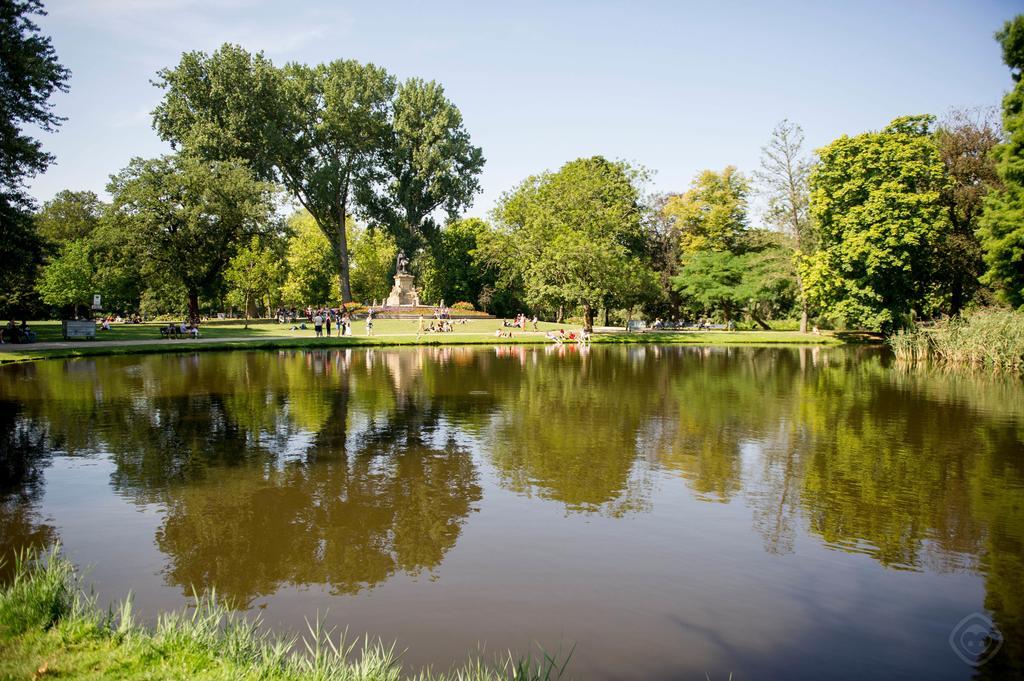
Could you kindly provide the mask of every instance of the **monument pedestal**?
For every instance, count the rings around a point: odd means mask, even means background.
[[[414,275],[407,273],[399,273],[394,276],[395,283],[386,302],[387,307],[412,306],[419,306],[419,295],[413,283]]]

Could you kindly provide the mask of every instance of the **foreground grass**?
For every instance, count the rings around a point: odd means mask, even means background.
[[[423,681],[454,681],[543,680],[560,678],[566,669],[547,654],[538,662],[509,658],[492,665],[476,659],[451,672],[438,674],[427,671],[412,675],[403,672],[396,648],[368,640],[348,644],[343,636],[324,628],[320,620],[310,624],[308,633],[300,638],[277,638],[261,627],[259,621],[230,612],[218,604],[214,598],[198,597],[192,611],[163,614],[152,630],[135,623],[130,600],[105,614],[81,590],[73,566],[55,550],[42,556],[29,552],[16,556],[13,580],[0,591],[0,679],[74,678],[79,679],[191,679],[214,680],[257,679],[289,681],[398,681],[416,679]]]

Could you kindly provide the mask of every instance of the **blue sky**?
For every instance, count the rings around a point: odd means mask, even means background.
[[[366,2],[226,0],[50,0],[40,25],[52,38],[61,61],[73,71],[69,93],[55,96],[58,114],[69,117],[59,134],[43,136],[46,148],[57,155],[57,163],[29,186],[41,202],[63,189],[89,189],[102,193],[108,178],[134,156],[155,156],[168,150],[152,131],[149,116],[161,93],[149,83],[158,69],[176,64],[183,50],[213,50],[226,41],[264,52],[276,63],[352,58],[376,63],[400,77],[417,76],[440,81],[463,113],[467,128],[487,159],[481,194],[468,214],[485,215],[503,193],[527,176],[578,157],[600,154],[641,164],[653,171],[652,191],[683,191],[698,171],[734,164],[747,173],[757,167],[760,150],[775,123],[786,117],[803,125],[810,148],[819,147],[840,135],[880,128],[899,114],[944,113],[951,107],[995,106],[1012,83],[991,34],[1024,5],[1003,0],[851,2]]]

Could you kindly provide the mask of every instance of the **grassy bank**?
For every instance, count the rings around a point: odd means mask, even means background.
[[[133,618],[130,600],[104,613],[97,607],[95,598],[84,595],[72,564],[55,551],[42,557],[29,553],[17,557],[12,581],[0,591],[0,679],[74,678],[79,679],[192,679],[215,680],[258,679],[290,681],[399,681],[403,679],[475,681],[554,679],[561,676],[565,667],[546,655],[540,662],[508,659],[492,664],[476,659],[448,673],[421,672],[411,676],[403,670],[395,647],[367,640],[347,644],[343,636],[323,628],[318,620],[310,624],[306,636],[282,639],[266,631],[256,620],[228,611],[211,598],[199,597],[193,610],[162,615],[153,629],[142,627]]]
[[[933,327],[897,332],[888,340],[898,360],[910,362],[934,361],[945,364],[989,368],[1019,372],[1024,371],[1024,313],[999,310],[982,310],[966,316],[942,321]]]
[[[314,338],[312,329],[292,331],[289,326],[268,322],[253,323],[246,330],[240,322],[212,322],[204,326],[202,342],[181,339],[160,341],[158,324],[127,325],[99,335],[98,340],[108,342],[80,341],[67,343],[57,348],[48,348],[42,344],[59,340],[59,322],[38,322],[32,325],[40,337],[37,344],[3,346],[0,350],[0,363],[55,358],[245,349],[371,347],[421,345],[426,346],[445,345],[550,344],[544,333],[554,330],[578,331],[578,326],[541,322],[536,332],[513,330],[513,338],[496,338],[495,333],[501,322],[493,320],[471,320],[464,324],[456,324],[454,333],[439,334],[433,333],[418,334],[418,322],[413,320],[380,320],[374,325],[374,336],[366,336],[362,322],[355,327],[355,335],[348,337]],[[595,334],[593,343],[646,343],[714,345],[831,345],[845,342],[834,335],[815,335],[776,331],[697,332],[625,333]]]

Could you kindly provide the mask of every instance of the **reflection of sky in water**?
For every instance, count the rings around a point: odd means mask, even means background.
[[[18,400],[21,417],[46,426],[52,455],[40,492],[25,499],[38,524],[51,526],[105,600],[133,591],[142,614],[183,605],[192,579],[238,597],[274,625],[300,632],[304,618],[329,609],[329,622],[408,645],[407,663],[446,666],[486,642],[488,650],[575,647],[572,672],[584,678],[740,678],[970,678],[973,672],[949,649],[948,633],[966,613],[991,611],[1009,640],[1020,629],[1022,557],[1020,385],[894,371],[874,352],[639,347],[572,353],[533,348],[209,354],[46,363],[0,372],[0,390]],[[988,668],[994,677],[1012,675],[1021,650],[1010,642]]]

